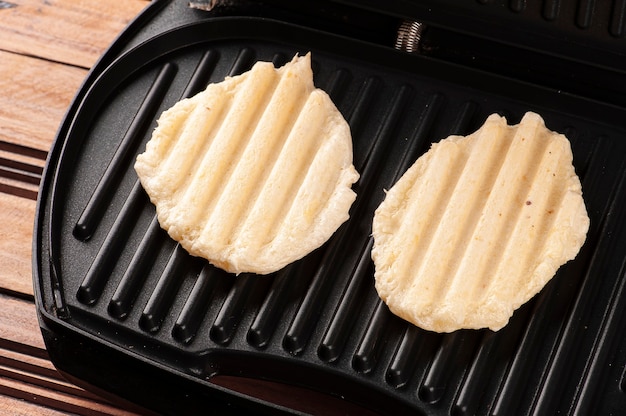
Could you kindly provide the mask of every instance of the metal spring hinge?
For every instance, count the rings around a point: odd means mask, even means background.
[[[397,31],[397,35],[395,45],[394,44],[395,49],[412,53],[419,53],[422,35],[426,27],[423,23],[410,20],[405,20],[400,25]]]
[[[233,1],[226,0],[201,0],[197,1],[190,1],[188,5],[191,8],[200,10],[209,11],[213,10],[215,7],[220,6],[227,5]]]

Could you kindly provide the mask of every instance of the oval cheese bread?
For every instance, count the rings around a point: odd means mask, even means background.
[[[163,113],[144,153],[137,157],[135,169],[156,210],[160,225],[191,254],[208,259],[213,264],[231,273],[249,272],[263,274],[274,272],[321,246],[349,216],[348,212],[356,196],[351,187],[359,176],[353,165],[352,140],[349,126],[327,94],[314,86],[310,57],[308,53],[277,69],[270,62],[258,62],[248,72],[210,85],[202,92],[191,98],[182,100]]]
[[[424,329],[440,332],[449,332],[464,328],[497,330],[506,325],[514,311],[540,291],[562,265],[575,257],[585,240],[589,222],[579,180],[572,165],[572,153],[569,141],[565,136],[548,130],[539,114],[526,113],[519,125],[509,126],[503,117],[491,115],[479,130],[467,137],[451,136],[433,145],[387,193],[385,199],[376,211],[373,223],[375,282],[378,293],[394,314]]]

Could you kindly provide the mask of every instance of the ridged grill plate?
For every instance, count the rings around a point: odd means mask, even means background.
[[[43,321],[99,341],[133,360],[153,363],[156,372],[177,376],[206,390],[215,389],[208,380],[217,373],[261,377],[313,388],[341,396],[378,412],[392,414],[410,411],[431,415],[597,413],[626,408],[624,385],[626,310],[624,260],[626,256],[626,172],[625,109],[393,50],[265,19],[226,18],[196,21],[155,36],[133,48],[111,63],[78,99],[79,110],[58,139],[47,169],[36,230],[36,292]],[[445,335],[425,332],[393,316],[379,299],[373,285],[371,224],[373,213],[387,190],[432,143],[452,134],[464,135],[475,131],[491,113],[498,112],[515,124],[527,110],[542,114],[549,128],[566,134],[571,140],[576,171],[580,177],[591,222],[587,241],[576,260],[567,264],[540,294],[516,312],[508,326],[500,331],[460,331]],[[296,54],[312,51],[315,85],[327,91],[351,126],[354,143],[354,163],[361,176],[350,218],[322,248],[271,276],[229,275],[186,253],[159,228],[153,209],[132,168],[136,155],[142,151],[161,112],[180,100],[227,76],[242,73],[259,60],[284,63]],[[135,375],[113,367],[129,384]]]

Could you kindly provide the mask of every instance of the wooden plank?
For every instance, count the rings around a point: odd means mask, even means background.
[[[59,373],[55,371],[51,372],[41,371],[41,367],[35,366],[21,366],[19,361],[9,360],[3,360],[0,364],[0,392],[3,386],[18,386],[20,390],[25,391],[37,392],[37,395],[45,397],[49,399],[54,398],[65,397],[64,403],[70,400],[77,406],[106,414],[131,415],[129,411],[118,408],[99,396],[75,386],[63,379]],[[19,357],[28,361],[29,356],[23,355]],[[0,356],[6,354],[6,351],[2,350]],[[65,408],[64,406],[58,406],[56,407]]]
[[[144,0],[127,0],[123,2],[112,0],[8,0],[0,9],[0,135],[0,290],[32,296],[31,244],[35,210],[34,194],[44,161],[60,122],[89,68],[124,27],[148,2]],[[120,409],[64,380],[48,360],[38,323],[34,304],[30,301],[0,293],[0,414],[57,416],[66,414],[105,415],[132,415],[128,411]]]
[[[133,413],[112,405],[105,400],[66,381],[48,360],[36,315],[36,308],[33,302],[0,293],[0,414],[22,414],[20,413],[6,413],[2,411],[8,397],[12,397],[20,401],[9,400],[15,405],[25,405],[23,409],[31,409],[34,404],[75,414],[94,415],[112,415],[127,416]],[[48,414],[46,410],[31,411],[27,414]],[[26,405],[27,401],[32,405]]]
[[[0,121],[0,141],[19,146],[23,153],[27,153],[29,149],[35,149],[30,156],[42,160],[49,150],[63,116],[87,73],[87,70],[16,54],[0,51]],[[4,13],[0,9],[0,16]]]
[[[25,371],[15,366],[5,365],[7,362],[0,363],[0,364],[0,377],[9,378],[15,381],[24,383],[54,391],[75,396],[94,401],[103,402],[103,399],[76,386],[64,380],[58,372],[52,377],[41,374],[38,372]],[[12,361],[7,363],[14,364]]]
[[[0,394],[11,396],[19,399],[50,408],[77,415],[96,416],[104,415],[127,416],[135,415],[134,413],[106,404],[99,403],[80,397],[48,389],[47,388],[6,377],[0,376]]]
[[[49,360],[46,354],[45,358],[15,351],[11,349],[0,348],[0,366],[5,367],[9,367],[20,370],[38,374],[50,378],[60,378],[60,376],[53,364]]]
[[[19,416],[31,416],[35,415],[40,416],[67,416],[67,413],[38,405],[25,400],[12,397],[4,394],[0,394],[0,414],[4,415]]]
[[[0,288],[29,295],[33,295],[31,258],[32,248],[32,234],[36,201],[0,192]],[[0,314],[14,312],[4,308],[0,308]]]
[[[6,165],[10,161],[22,164],[26,167],[41,169],[62,118],[74,95],[86,74],[86,70],[43,60],[0,51],[0,144],[0,157],[7,162],[0,165]],[[35,194],[39,185],[3,176],[0,180],[0,287],[12,291],[32,295],[32,271],[31,267],[32,233],[35,211]]]
[[[13,6],[0,9],[0,49],[26,55],[34,56],[89,69],[114,39],[127,25],[149,2],[145,0],[102,0],[98,1],[72,0],[8,0],[7,3]]]
[[[0,294],[0,347],[10,349],[22,353],[26,353],[32,356],[47,357],[45,351],[45,347],[38,322],[35,304],[31,301],[26,300],[3,294]]]
[[[37,195],[43,169],[44,161],[37,157],[33,157],[28,153],[34,153],[38,155],[33,149],[14,146],[9,143],[0,141],[0,192],[7,193],[35,200]],[[41,151],[41,155],[46,154]]]

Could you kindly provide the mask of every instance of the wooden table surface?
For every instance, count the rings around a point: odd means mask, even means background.
[[[150,3],[146,0],[0,0],[0,415],[132,415],[136,414],[116,406],[64,380],[48,359],[38,324],[33,296],[31,254],[33,229],[38,188],[46,158],[64,114],[90,68],[127,24]],[[312,414],[339,415],[372,413],[340,400],[295,388],[277,384],[223,377],[218,384]]]
[[[70,102],[88,71],[120,31],[148,4],[147,0],[9,0],[0,2],[0,415],[45,415],[86,414],[129,415],[133,413],[115,406],[63,380],[48,360],[36,317],[32,284],[31,249],[37,192],[42,170],[57,129]]]
[[[0,0],[0,415],[50,415],[82,414],[129,415],[133,413],[115,406],[63,380],[48,360],[36,317],[32,284],[31,248],[37,192],[42,170],[57,129],[71,100],[90,68],[122,29],[148,4],[148,0]]]

